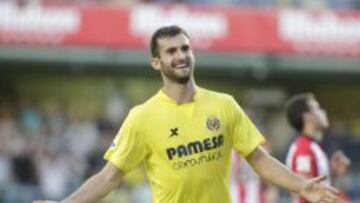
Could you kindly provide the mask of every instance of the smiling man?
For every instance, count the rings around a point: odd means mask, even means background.
[[[195,61],[188,34],[181,28],[177,26],[166,26],[157,30],[151,38],[151,66],[160,72],[163,82],[163,86],[161,90],[147,101],[141,105],[134,107],[130,112],[115,138],[113,143],[104,156],[108,162],[103,169],[88,180],[76,191],[61,202],[66,203],[81,203],[96,202],[117,187],[123,176],[141,163],[145,164],[147,174],[152,191],[154,203],[230,203],[229,184],[231,153],[233,149],[247,160],[260,176],[265,179],[302,196],[312,202],[321,202],[326,203],[335,202],[337,198],[335,189],[320,184],[324,177],[307,180],[289,171],[280,163],[267,154],[260,146],[265,140],[235,100],[229,95],[212,91],[196,86],[193,73]],[[53,201],[35,201],[35,203],[49,203]]]

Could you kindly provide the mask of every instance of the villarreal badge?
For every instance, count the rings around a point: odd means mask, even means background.
[[[215,116],[214,115],[210,115],[207,120],[207,128],[211,131],[217,131],[220,127],[221,123],[220,125],[220,120]]]

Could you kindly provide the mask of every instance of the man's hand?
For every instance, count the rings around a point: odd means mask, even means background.
[[[339,201],[338,198],[339,191],[331,186],[327,186],[321,183],[323,181],[326,179],[326,176],[322,176],[314,178],[308,180],[303,188],[300,192],[300,195],[309,201],[313,203],[335,203]]]
[[[349,167],[351,163],[350,159],[341,151],[339,150],[332,155],[330,163],[331,167],[331,170],[334,177],[332,178],[336,178],[342,176],[347,172]]]
[[[284,188],[292,192],[300,195],[304,198],[313,203],[338,203],[338,191],[330,186],[327,186],[320,183],[327,178],[325,177],[318,177],[308,180],[292,172],[278,161],[266,153],[261,147],[257,147],[253,152],[246,157],[246,159],[260,176],[266,180]]]

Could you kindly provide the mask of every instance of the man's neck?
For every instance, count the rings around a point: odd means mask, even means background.
[[[164,81],[163,92],[169,97],[177,102],[177,104],[181,104],[193,102],[194,101],[195,87],[196,87],[195,82],[191,77],[188,82],[184,84],[177,83],[167,80],[168,81]]]
[[[307,126],[309,127],[304,127],[303,131],[302,132],[303,134],[312,138],[318,141],[322,141],[323,137],[323,131],[321,130],[316,129],[312,126]]]

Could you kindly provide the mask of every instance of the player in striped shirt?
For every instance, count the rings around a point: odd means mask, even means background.
[[[314,95],[309,93],[299,94],[292,97],[288,102],[286,106],[286,114],[289,124],[299,133],[298,136],[290,146],[286,160],[286,165],[294,172],[308,178],[312,178],[318,176],[327,176],[326,184],[330,185],[331,181],[330,166],[328,158],[320,144],[323,138],[325,129],[329,127],[328,117],[325,110],[321,108]],[[334,158],[341,159],[338,163],[344,163],[348,166],[349,161],[345,155],[340,152],[336,152]],[[294,196],[293,203],[307,203],[306,199]],[[337,172],[337,169],[332,172]]]

